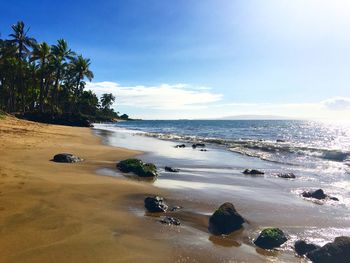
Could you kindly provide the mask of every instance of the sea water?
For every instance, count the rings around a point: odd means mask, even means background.
[[[238,211],[251,223],[246,231],[248,241],[253,239],[261,228],[269,226],[281,227],[290,234],[289,249],[296,239],[306,239],[322,245],[340,235],[350,235],[350,124],[345,122],[326,122],[287,120],[224,120],[176,120],[152,121],[144,120],[95,125],[95,132],[103,138],[106,144],[138,150],[145,152],[140,158],[145,161],[155,163],[159,169],[160,176],[153,184],[158,187],[168,189],[172,196],[173,201],[185,207],[190,211],[199,215],[208,215],[223,202],[233,202]],[[301,197],[302,191],[322,188],[327,194],[337,197],[339,201],[318,202],[307,200]],[[241,173],[246,168],[263,170],[265,174],[261,176],[248,176]],[[296,179],[285,179],[277,177],[276,174],[291,172],[296,175]],[[180,173],[169,173],[164,170],[165,165],[180,169]],[[201,151],[202,148],[192,148],[192,143],[206,143],[205,151]],[[105,175],[120,176],[117,170],[102,171]],[[184,143],[186,148],[176,148],[175,146]],[[289,262],[288,257],[284,261]]]

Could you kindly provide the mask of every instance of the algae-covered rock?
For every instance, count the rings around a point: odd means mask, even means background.
[[[267,249],[272,249],[280,246],[287,241],[287,239],[283,232],[283,231],[278,228],[267,228],[262,231],[258,237],[254,242],[254,244],[262,248]]]
[[[138,159],[128,159],[121,161],[117,164],[117,168],[121,171],[125,173],[127,173],[131,172],[141,177],[155,177],[159,174],[157,174],[157,169],[155,165],[151,163],[145,163],[142,161]]]

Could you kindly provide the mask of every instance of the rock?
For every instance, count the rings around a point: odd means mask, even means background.
[[[320,248],[320,246],[313,244],[309,244],[307,243],[303,240],[299,240],[295,242],[294,246],[296,253],[300,256],[302,256],[316,249]]]
[[[325,199],[327,197],[323,190],[321,189],[319,189],[312,192],[308,191],[303,192],[302,195],[304,197],[309,198],[313,198],[321,200],[321,199]]]
[[[317,189],[319,190],[311,191],[304,191],[302,194],[303,197],[308,198],[314,198],[319,200],[323,200],[327,198],[334,201],[339,201],[339,199],[335,197],[332,197],[328,195],[326,195],[322,189]]]
[[[141,177],[155,177],[159,174],[157,174],[157,170],[155,165],[150,163],[145,163],[142,161],[138,159],[128,159],[121,161],[117,164],[117,168],[121,171],[125,173],[133,172],[135,174]]]
[[[335,197],[329,197],[329,199],[335,201],[339,201],[339,199]]]
[[[280,246],[287,241],[287,239],[283,232],[283,231],[278,228],[267,228],[262,231],[258,237],[254,242],[254,244],[262,248],[267,249],[272,249]]]
[[[206,149],[202,149],[199,151],[205,152],[208,150]]]
[[[327,243],[327,244],[308,253],[306,255],[312,262],[317,263],[348,263],[350,260],[350,237],[344,236],[340,236],[342,237],[336,237],[334,241],[335,242]]]
[[[205,144],[203,143],[196,143],[192,145],[192,149],[193,147],[194,149],[198,147],[205,147]]]
[[[53,160],[54,162],[67,163],[74,163],[82,161],[82,159],[72,154],[65,153],[61,153],[54,156]]]
[[[145,198],[144,203],[145,208],[150,212],[166,212],[168,208],[168,206],[164,201],[163,197],[157,196],[153,196],[155,197],[149,197]]]
[[[164,171],[171,172],[175,173],[180,171],[180,169],[170,167],[166,166],[165,169],[166,170]]]
[[[185,148],[187,146],[184,144],[179,144],[181,145],[176,145],[175,148]]]
[[[245,169],[243,172],[243,174],[256,175],[263,175],[264,173],[264,172],[254,169]]]
[[[181,224],[179,219],[171,217],[166,217],[162,219],[159,222],[163,223],[161,224],[173,225],[177,225],[177,226]]]
[[[232,232],[241,228],[243,223],[245,222],[244,218],[238,213],[232,203],[225,202],[227,203],[222,204],[213,214],[209,219],[209,231],[215,235],[228,234]]]
[[[288,179],[295,179],[296,177],[294,173],[279,173],[278,172],[277,177]]]
[[[173,206],[170,210],[170,211],[174,212],[182,208],[181,206]]]

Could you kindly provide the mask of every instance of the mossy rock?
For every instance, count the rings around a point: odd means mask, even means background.
[[[128,159],[121,161],[117,164],[117,168],[121,171],[125,173],[129,173],[131,172],[141,177],[155,177],[159,174],[157,174],[157,169],[155,165],[151,163],[145,163],[142,161],[138,159]]]
[[[256,240],[254,241],[255,245],[265,249],[272,249],[280,246],[288,240],[283,232],[283,231],[278,228],[265,228],[260,234]]]

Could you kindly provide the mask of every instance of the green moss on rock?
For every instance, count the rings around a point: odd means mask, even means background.
[[[131,172],[141,177],[154,177],[158,175],[157,173],[157,169],[155,165],[151,163],[145,163],[139,159],[135,159],[131,158],[133,159],[128,159],[121,161],[117,164],[117,168],[121,171],[125,173],[127,173]]]
[[[255,245],[265,249],[272,249],[280,246],[287,241],[287,239],[283,232],[283,231],[278,228],[265,228],[260,234],[256,240],[254,241]]]

